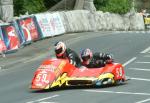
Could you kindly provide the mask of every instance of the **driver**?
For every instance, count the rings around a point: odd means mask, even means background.
[[[70,49],[71,48],[66,48],[66,46],[64,42],[60,41],[58,42],[56,42],[54,46],[55,48],[55,53],[57,58],[62,59],[68,59],[70,63],[71,64],[75,66],[76,67],[80,67],[81,65],[81,61],[79,57],[76,52]]]
[[[112,56],[110,54],[100,53],[101,52],[92,53],[92,51],[91,50],[87,48],[87,49],[82,50],[81,53],[82,65],[88,68],[97,68],[105,66],[106,63],[112,63],[113,61]]]

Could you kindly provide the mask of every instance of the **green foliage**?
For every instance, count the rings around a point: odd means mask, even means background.
[[[23,8],[24,0],[13,0],[14,8],[14,14],[15,16],[20,14],[24,14]]]
[[[48,9],[56,4],[62,0],[44,0],[44,4],[47,9]]]
[[[132,0],[94,0],[94,3],[97,10],[100,10],[105,12],[109,12],[123,14],[127,13],[131,8],[132,6]]]
[[[24,12],[27,12],[28,10],[29,14],[41,12],[46,11],[46,9],[43,1],[45,0],[25,0],[24,5],[23,3]]]
[[[53,6],[60,1],[62,0],[13,0],[14,8],[14,13],[17,17],[19,14],[25,14],[27,12],[30,14],[42,12],[46,11],[51,7]]]

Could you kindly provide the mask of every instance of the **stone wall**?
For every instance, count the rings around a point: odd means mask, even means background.
[[[130,13],[123,15],[108,13],[109,12],[104,13],[100,11],[94,12],[95,13],[85,10],[73,10],[75,11],[60,12],[61,16],[62,19],[67,32],[74,32],[89,31],[106,30],[144,30],[144,23],[143,18],[140,14],[136,13],[132,14]]]
[[[12,20],[14,15],[13,11],[14,13],[13,8],[13,0],[0,0],[0,18],[1,16],[0,20],[1,19],[6,22],[8,22]]]

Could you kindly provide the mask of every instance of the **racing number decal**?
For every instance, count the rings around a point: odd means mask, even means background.
[[[36,79],[37,82],[41,82],[40,81],[45,83],[49,83],[49,81],[47,79],[47,74],[45,74],[39,73],[41,74],[37,74]]]
[[[118,68],[116,68],[116,71],[117,77],[122,77],[123,73],[122,67]]]

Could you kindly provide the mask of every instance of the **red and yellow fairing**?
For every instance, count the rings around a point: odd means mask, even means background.
[[[60,81],[60,79],[63,79],[66,74],[70,74],[68,73],[72,71],[72,70],[68,68],[72,68],[72,69],[76,67],[74,67],[70,64],[69,64],[67,60],[60,60],[56,59],[52,59],[50,60],[45,60],[36,71],[32,80],[31,90],[32,89],[47,89],[57,86],[61,86],[62,82],[61,84],[57,81]],[[66,73],[63,75],[61,74]]]
[[[32,80],[31,89],[47,89],[56,87],[67,86],[79,86],[90,85],[94,85],[98,82],[102,82],[103,80],[107,78],[111,80],[112,83],[116,83],[114,82],[121,79],[125,80],[125,75],[124,70],[122,65],[117,63],[109,64],[108,63],[105,67],[99,68],[89,68],[91,69],[85,68],[77,68],[70,64],[67,60],[59,59],[47,59],[49,60],[45,60],[36,71]]]

